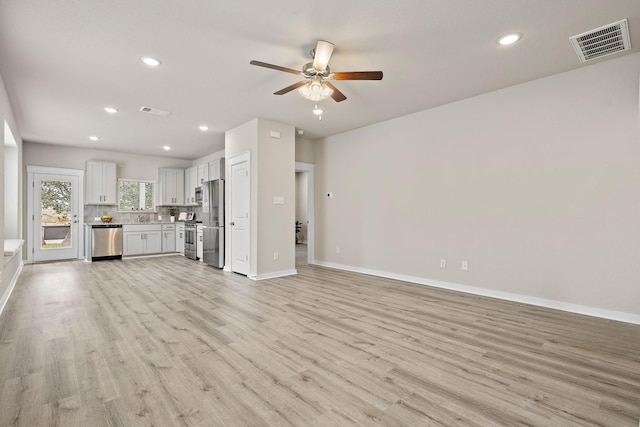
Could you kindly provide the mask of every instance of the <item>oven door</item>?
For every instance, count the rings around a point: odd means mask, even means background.
[[[185,257],[192,259],[197,259],[196,244],[196,226],[186,225],[185,228]]]

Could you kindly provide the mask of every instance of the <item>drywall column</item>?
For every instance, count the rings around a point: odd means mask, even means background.
[[[295,130],[293,126],[263,119],[255,119],[225,133],[225,156],[227,160],[246,151],[251,153],[251,198],[250,219],[251,233],[250,268],[249,277],[257,280],[295,274]],[[225,264],[230,265],[230,253],[227,249]],[[229,232],[227,232],[227,247],[229,248]],[[229,178],[229,168],[226,166],[227,178]],[[227,203],[227,217],[229,217],[229,204]]]

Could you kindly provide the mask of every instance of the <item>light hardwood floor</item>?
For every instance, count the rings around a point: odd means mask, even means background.
[[[0,426],[355,426],[497,426],[637,426],[640,415],[640,326],[616,322],[324,268],[299,264],[297,276],[256,282],[177,256],[91,263],[69,262],[26,266],[0,321]]]

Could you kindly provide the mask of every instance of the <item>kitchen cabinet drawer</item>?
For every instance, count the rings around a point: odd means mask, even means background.
[[[123,232],[131,232],[136,231],[145,232],[158,231],[162,231],[162,224],[123,224]]]

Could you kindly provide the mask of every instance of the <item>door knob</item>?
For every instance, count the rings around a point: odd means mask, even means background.
[[[230,225],[233,226],[236,224],[233,222],[231,222]]]

